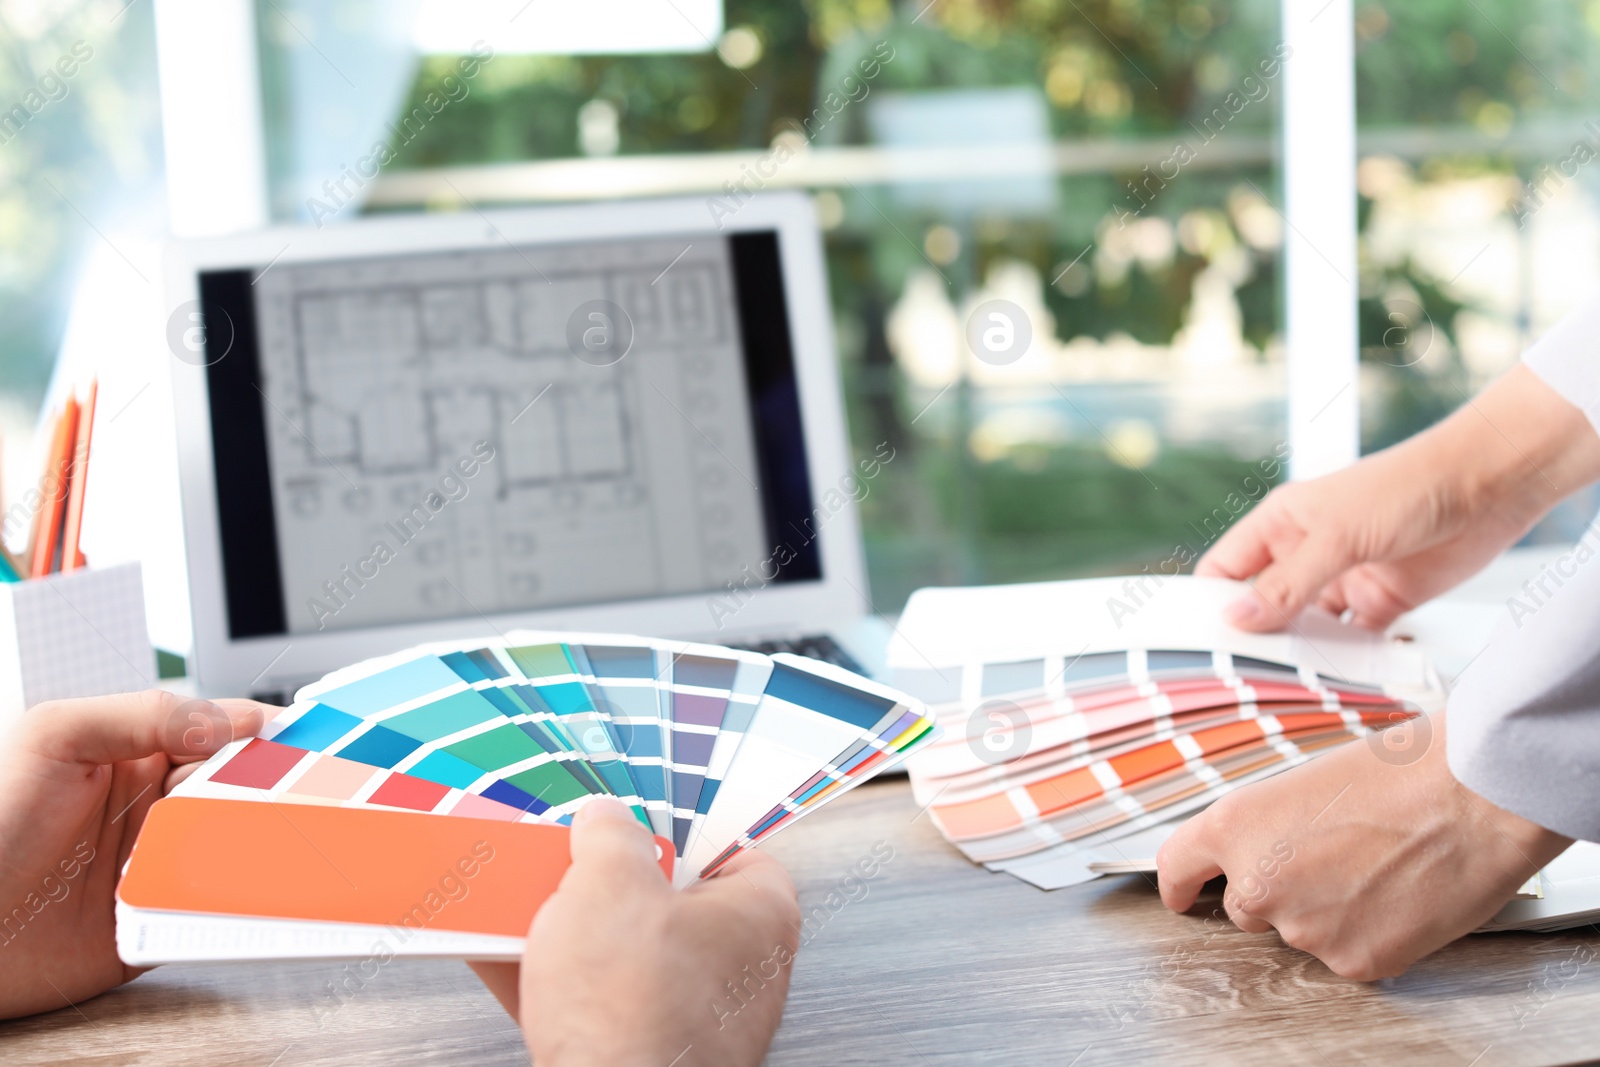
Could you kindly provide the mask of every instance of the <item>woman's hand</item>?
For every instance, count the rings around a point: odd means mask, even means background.
[[[1404,724],[1227,795],[1179,828],[1157,854],[1162,901],[1175,911],[1187,911],[1205,882],[1223,873],[1229,880],[1224,902],[1229,918],[1247,933],[1275,929],[1286,943],[1316,956],[1339,975],[1364,981],[1399,975],[1416,960],[1482,925],[1525,881],[1573,842],[1494,805],[1456,782],[1446,763],[1443,715]],[[1410,749],[1383,743],[1398,731],[1411,741]]]
[[[276,709],[247,700],[186,701],[170,693],[154,690],[135,694],[47,702],[30,710],[0,756],[0,1019],[65,1007],[128,981],[141,971],[122,964],[115,950],[114,889],[148,809],[202,761],[237,737],[253,736]]]
[[[1228,621],[1246,630],[1281,630],[1307,604],[1318,603],[1336,616],[1348,611],[1356,624],[1380,631],[1400,615],[1459,583],[1516,541],[1559,500],[1600,477],[1600,437],[1582,413],[1520,364],[1436,427],[1332,475],[1280,487],[1224,535],[1196,566],[1195,574],[1253,580],[1254,592],[1230,606]]]

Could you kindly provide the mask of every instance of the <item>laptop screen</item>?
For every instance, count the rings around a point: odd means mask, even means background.
[[[777,233],[754,232],[414,253],[203,271],[199,279],[222,557],[231,638],[303,633],[700,593],[821,578]]]

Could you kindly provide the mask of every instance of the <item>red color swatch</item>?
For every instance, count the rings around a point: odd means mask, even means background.
[[[391,774],[369,798],[370,802],[387,806],[408,808],[420,811],[431,811],[450,790],[448,786],[403,774]]]
[[[307,754],[305,750],[258,738],[253,740],[212,775],[210,780],[217,783],[270,790]]]

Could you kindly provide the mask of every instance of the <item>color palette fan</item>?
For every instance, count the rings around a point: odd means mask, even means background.
[[[337,671],[309,686],[255,738],[231,743],[152,808],[118,889],[118,946],[125,963],[368,955],[379,930],[390,954],[517,958],[528,922],[568,865],[566,831],[574,812],[596,796],[618,797],[656,835],[665,868],[679,887],[715,873],[732,858],[935,740],[938,728],[921,702],[844,670],[810,659],[619,635],[522,632],[503,639],[421,647]]]
[[[1178,650],[1134,650],[1079,657],[1068,666],[1053,693],[1042,688],[1002,692],[973,707],[958,703],[933,709],[950,731],[911,765],[914,795],[944,835],[973,860],[1023,875],[1043,873],[1059,855],[1052,848],[1086,840],[1099,845],[1193,812],[1231,789],[1303,762],[1324,749],[1414,717],[1420,709],[1375,689],[1299,670],[1294,666],[1217,652]],[[999,678],[1044,662],[984,664],[971,668]]]
[[[1294,766],[1340,744],[1404,722],[1443,703],[1432,671],[1409,649],[1390,650],[1386,638],[1348,628],[1280,635],[1232,633],[1210,622],[1239,589],[1198,579],[1165,578],[1166,602],[1149,608],[1136,633],[1118,634],[1119,614],[1104,608],[1104,580],[1033,587],[1042,609],[1012,589],[996,593],[1004,618],[986,617],[983,590],[942,591],[920,605],[914,599],[901,623],[902,634],[916,633],[926,644],[901,650],[895,680],[928,699],[946,734],[907,764],[918,806],[926,807],[935,826],[970,859],[1050,889],[1115,872],[1130,855],[1152,854],[1177,820],[1189,816],[1227,792]],[[992,631],[1015,629],[1039,616],[1027,637],[1033,643],[1010,655],[983,648]],[[1032,631],[1068,636],[1051,618],[1077,617],[1070,645],[1041,648]],[[940,627],[988,628],[990,634],[965,642],[930,632],[930,614]],[[1360,664],[1369,677],[1353,681],[1334,667]]]

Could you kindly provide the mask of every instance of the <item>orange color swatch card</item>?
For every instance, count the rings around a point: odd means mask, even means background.
[[[522,939],[540,905],[557,887],[570,862],[568,827],[467,818],[439,818],[426,813],[172,796],[153,804],[116,892],[121,910],[358,925],[402,931],[488,935]],[[671,843],[660,840],[664,873],[671,877],[673,860]]]

